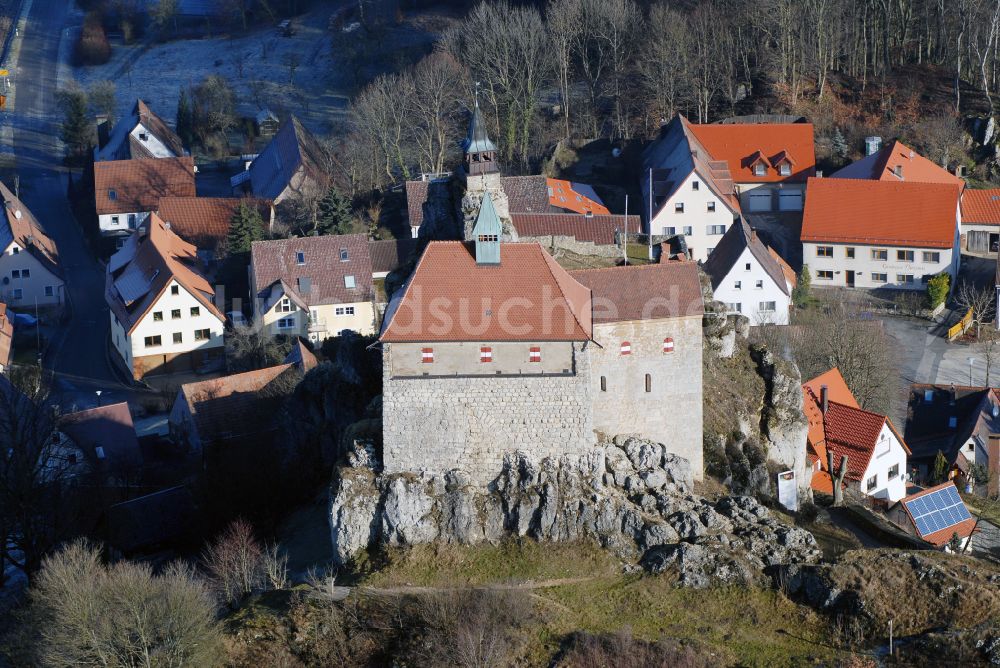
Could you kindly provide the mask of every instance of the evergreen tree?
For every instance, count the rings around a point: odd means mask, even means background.
[[[942,452],[939,450],[934,461],[932,474],[934,484],[938,484],[946,481],[948,474],[948,464],[947,460]]]
[[[180,92],[177,109],[176,124],[176,130],[184,145],[190,147],[193,141],[193,113],[188,95],[187,90],[182,88]]]
[[[804,265],[798,277],[797,282],[793,290],[792,296],[794,304],[799,307],[803,307],[807,305],[810,297],[811,279],[811,275],[808,266]]]
[[[839,128],[836,128],[831,141],[833,153],[842,161],[846,161],[849,151],[849,147],[844,137]]]
[[[242,201],[232,217],[230,229],[227,236],[227,249],[229,257],[250,252],[252,241],[263,240],[263,221],[257,208],[247,201]]]
[[[318,201],[315,231],[316,235],[346,234],[351,231],[353,219],[350,201],[332,186],[323,197]]]
[[[88,102],[86,93],[82,89],[73,88],[58,92],[58,100],[63,113],[63,121],[61,125],[61,139],[69,148],[71,153],[75,155],[82,155],[92,145],[93,127],[88,117]]]

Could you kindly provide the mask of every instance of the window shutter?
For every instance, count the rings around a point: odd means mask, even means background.
[[[434,354],[432,348],[422,348],[422,363],[434,363]]]
[[[541,352],[540,347],[534,346],[529,348],[529,362],[541,362]]]
[[[674,340],[670,337],[666,337],[663,342],[663,353],[672,353],[674,350]]]
[[[621,355],[627,355],[631,354],[631,345],[629,341],[625,341],[621,343],[620,349]]]
[[[487,363],[492,362],[492,347],[480,347],[480,359],[482,363]]]

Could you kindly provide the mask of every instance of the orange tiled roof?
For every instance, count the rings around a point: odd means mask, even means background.
[[[538,243],[501,243],[501,262],[497,265],[477,265],[472,244],[454,241],[439,241],[428,244],[402,295],[394,299],[387,310],[386,321],[380,340],[387,342],[461,341],[584,341],[592,339],[591,291],[572,278]]]
[[[962,219],[963,224],[977,223],[979,224],[1000,225],[1000,189],[967,189],[963,192],[961,201]]]
[[[787,282],[794,288],[797,283],[797,277],[794,271],[791,267],[772,247],[768,246],[767,248],[770,255],[774,258]]]
[[[735,124],[689,124],[691,130],[713,159],[726,161],[733,180],[738,183],[787,182],[802,182],[815,174],[815,158],[813,125],[806,123],[780,124]],[[766,176],[755,176],[751,168],[758,157],[763,159],[768,166]],[[781,176],[777,165],[786,160],[792,167],[791,176]]]
[[[956,532],[960,538],[966,538],[972,535],[976,522],[975,518],[970,517],[959,523],[920,537],[924,540],[938,547],[946,546],[951,540]],[[904,511],[919,535],[919,530],[914,522],[907,505],[910,501],[937,491],[948,486],[954,486],[954,481],[948,481],[905,497],[901,502]]]
[[[801,237],[802,242],[830,242],[937,248],[951,248],[954,243],[957,208],[960,188],[954,185],[824,178],[811,178],[808,183]]]
[[[189,156],[173,158],[120,160],[94,163],[95,203],[97,214],[151,212],[157,210],[161,198],[169,196],[192,197],[196,196],[193,158]]]
[[[547,178],[547,184],[549,191],[549,201],[552,206],[572,211],[580,214],[591,213],[597,215],[607,215],[611,213],[603,203],[583,192],[581,187],[569,181],[551,178]]]
[[[830,178],[843,179],[861,179],[893,182],[928,183],[946,184],[964,187],[964,182],[955,175],[898,141],[894,141],[873,154],[852,163],[832,174]]]
[[[808,424],[807,442],[809,447],[820,462],[821,468],[826,469],[827,461],[823,419],[820,402],[821,398],[821,388],[826,385],[828,393],[828,401],[834,401],[850,407],[860,408],[838,369],[835,367],[803,384],[804,411]],[[826,494],[832,489],[829,479],[826,484]],[[814,475],[813,480],[824,477]]]

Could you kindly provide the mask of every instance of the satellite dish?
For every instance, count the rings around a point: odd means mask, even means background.
[[[620,157],[621,153],[622,152],[620,148],[616,147],[612,149],[612,155],[615,159],[616,158]]]

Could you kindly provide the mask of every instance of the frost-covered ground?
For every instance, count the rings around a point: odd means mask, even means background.
[[[343,118],[354,77],[345,75],[344,62],[334,54],[329,20],[336,7],[327,3],[294,20],[295,35],[283,37],[275,27],[264,27],[234,38],[224,36],[128,46],[114,41],[112,60],[103,66],[74,68],[68,63],[77,28],[69,32],[72,38],[63,40],[61,49],[60,86],[74,79],[84,87],[108,78],[116,83],[120,115],[128,113],[137,97],[144,99],[168,122],[173,123],[180,89],[198,82],[210,74],[218,74],[226,78],[236,91],[239,113],[253,117],[260,109],[269,108],[281,117],[286,112],[295,113],[306,126],[320,134],[327,133],[335,122]],[[443,23],[425,17],[408,19],[378,40],[383,49],[410,54],[433,41],[435,32]],[[407,55],[395,60],[400,66],[416,56]],[[289,63],[293,59],[298,63],[291,81]],[[79,12],[74,23],[81,25],[84,17]],[[357,31],[355,39],[365,39],[362,31]]]

